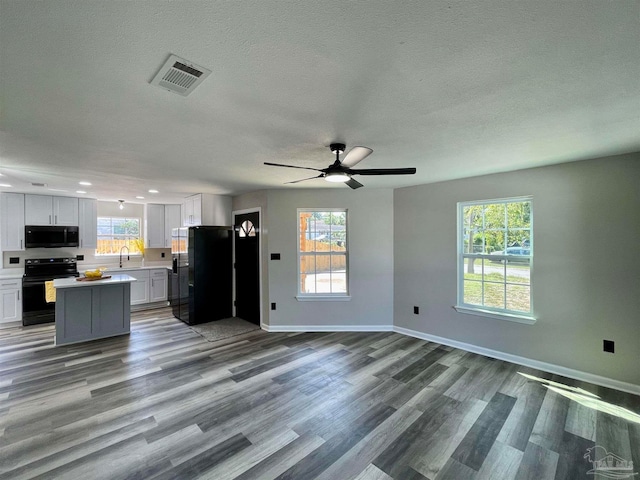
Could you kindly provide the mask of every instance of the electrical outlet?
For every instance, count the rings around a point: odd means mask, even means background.
[[[615,347],[615,342],[611,340],[603,340],[603,350],[604,352],[615,353],[614,351]]]
[[[9,259],[9,263],[12,264],[19,264],[19,257],[10,257]]]
[[[271,253],[270,255],[270,259],[273,260],[280,260],[281,258],[281,257],[280,253]]]
[[[165,252],[161,252],[161,258],[165,258]]]
[[[76,258],[77,261],[83,261],[84,259],[84,255],[77,255]]]
[[[419,308],[418,306],[414,306],[413,308],[414,314],[417,314],[415,315],[419,314]]]
[[[271,310],[276,310],[276,304],[277,303],[273,302],[271,304]]]

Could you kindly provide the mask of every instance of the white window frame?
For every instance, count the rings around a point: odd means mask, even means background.
[[[532,196],[514,197],[473,201],[458,202],[457,207],[457,303],[454,307],[457,312],[510,321],[526,324],[533,324],[537,321],[534,316],[533,295],[534,238],[534,205]],[[523,312],[464,303],[464,258],[471,256],[464,251],[464,220],[463,211],[466,206],[522,202],[527,201],[531,203],[530,222],[530,276],[529,280],[530,312]],[[475,259],[496,259],[490,254],[472,254]],[[520,259],[520,256],[504,255],[505,260]],[[508,285],[505,274],[505,285]],[[507,246],[505,241],[505,251]]]
[[[296,228],[297,262],[297,284],[296,289],[297,293],[296,298],[299,301],[350,301],[349,272],[350,272],[349,263],[349,254],[350,250],[349,245],[349,216],[348,209],[344,208],[297,208]],[[345,256],[345,260],[346,270],[345,274],[346,278],[346,293],[342,292],[336,293],[304,293],[300,291],[301,279],[301,273],[300,268],[302,252],[300,250],[300,213],[305,213],[326,212],[344,212],[345,216],[345,225],[346,239],[345,243],[346,251],[339,254]],[[332,252],[320,253],[324,256],[329,256],[333,254]]]
[[[142,238],[142,231],[143,223],[142,218],[134,216],[121,216],[107,215],[103,215],[98,217],[99,218],[122,219],[138,220],[139,226],[139,236],[136,238]],[[118,257],[120,253],[111,253],[103,254],[97,253],[98,247],[94,256],[103,258],[108,257]],[[142,252],[137,252],[133,253],[127,253],[127,255],[138,257],[142,256]],[[104,238],[104,235],[101,235],[96,232],[96,242],[102,238]],[[115,237],[115,235],[111,235],[111,237]]]

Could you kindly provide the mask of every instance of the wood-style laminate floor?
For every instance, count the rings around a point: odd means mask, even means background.
[[[294,334],[255,332],[211,344],[173,317],[167,308],[133,314],[132,335],[69,346],[53,347],[53,326],[0,328],[0,479],[45,478],[82,479],[258,479],[395,480],[424,479],[592,479],[586,451],[596,445],[640,467],[640,397],[571,380],[394,333],[308,333]]]

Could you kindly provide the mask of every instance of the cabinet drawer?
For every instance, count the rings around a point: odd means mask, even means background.
[[[18,280],[7,280],[1,281],[0,279],[0,289],[20,289],[21,287],[21,281],[17,279]]]
[[[157,270],[151,270],[151,276],[155,278],[164,277],[166,277],[168,272],[168,270],[166,269],[159,269]]]

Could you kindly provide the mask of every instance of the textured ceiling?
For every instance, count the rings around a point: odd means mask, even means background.
[[[91,180],[88,197],[131,200],[152,187],[161,191],[153,200],[172,201],[197,192],[232,194],[267,188],[283,188],[283,182],[305,177],[307,172],[263,166],[264,160],[323,168],[333,161],[327,146],[332,140],[373,148],[375,153],[358,166],[365,168],[417,166],[418,174],[406,177],[358,177],[368,187],[399,187],[640,150],[640,4],[637,0],[595,1],[373,1],[149,1],[113,2],[0,0],[0,172],[16,191],[29,191],[29,182],[45,182],[51,188],[75,192],[79,180]],[[171,52],[212,70],[212,74],[186,99],[148,84]],[[284,187],[347,188],[316,180]]]

